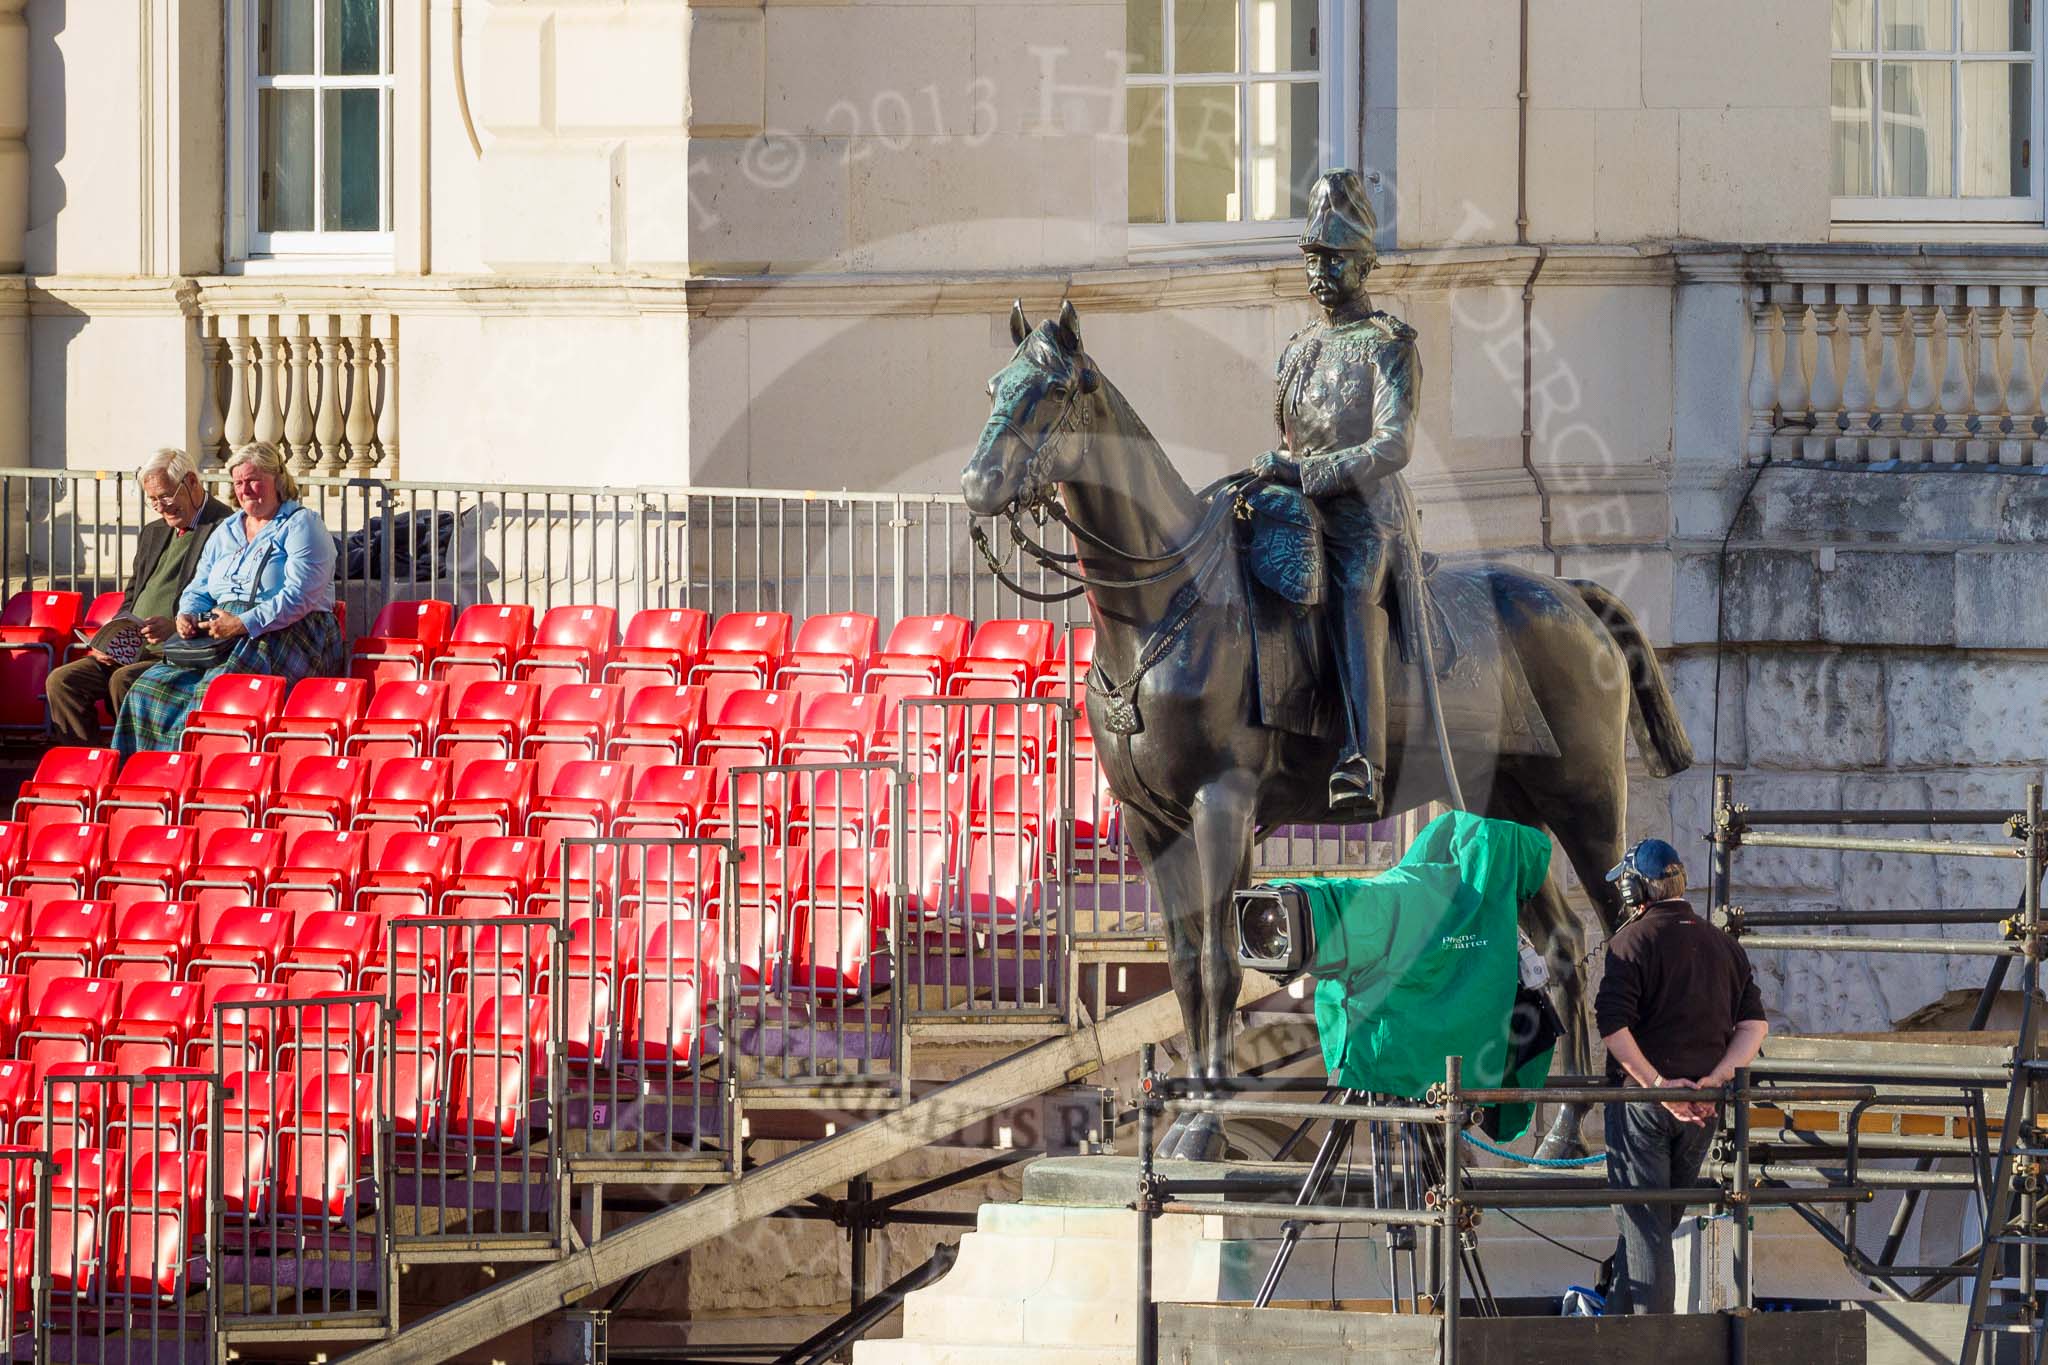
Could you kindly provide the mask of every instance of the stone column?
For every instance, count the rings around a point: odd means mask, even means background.
[[[26,138],[28,115],[28,38],[25,15],[26,0],[0,0],[0,466],[24,466],[29,464],[27,310],[23,281],[5,279],[24,270],[29,177]]]
[[[25,259],[24,242],[28,210],[28,159],[25,139],[28,120],[28,38],[25,15],[26,0],[0,0],[0,274],[21,273]]]

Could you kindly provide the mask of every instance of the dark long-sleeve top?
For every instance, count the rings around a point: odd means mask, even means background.
[[[1724,1055],[1737,1023],[1766,1018],[1752,967],[1742,947],[1724,931],[1696,915],[1685,900],[1656,901],[1612,936],[1608,946],[1606,971],[1595,1000],[1596,1025],[1603,1038],[1627,1028],[1651,1064],[1667,1079],[1697,1080],[1710,1073]],[[1609,1083],[1620,1084],[1627,1078],[1611,1055],[1606,1066]]]

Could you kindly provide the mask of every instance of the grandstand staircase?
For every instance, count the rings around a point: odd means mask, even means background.
[[[1182,1031],[1178,1006],[1170,993],[1161,993],[1069,1028],[866,1122],[818,1140],[696,1195],[421,1319],[345,1358],[363,1365],[450,1359],[523,1324],[557,1312],[600,1290],[758,1219],[833,1189],[888,1161],[958,1133],[1036,1096],[1095,1075],[1149,1043],[1159,1043]],[[1250,973],[1239,1001],[1241,1007],[1273,992],[1271,981]],[[934,1035],[948,1030],[942,1022],[925,1026]]]

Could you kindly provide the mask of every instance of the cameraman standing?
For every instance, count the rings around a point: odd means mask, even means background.
[[[1750,963],[1736,940],[1695,914],[1687,901],[1685,868],[1671,844],[1653,837],[1636,844],[1606,878],[1621,885],[1623,902],[1641,907],[1609,940],[1606,971],[1595,1001],[1595,1019],[1607,1049],[1607,1082],[1653,1088],[1720,1088],[1758,1054],[1768,1027]],[[1695,1185],[1714,1131],[1715,1103],[1677,1101],[1609,1103],[1605,1108],[1608,1187],[1628,1190],[1681,1188]],[[1617,1204],[1620,1239],[1608,1314],[1673,1312],[1675,1294],[1672,1237],[1685,1212],[1681,1205]]]

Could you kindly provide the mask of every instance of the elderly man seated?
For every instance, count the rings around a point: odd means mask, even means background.
[[[205,541],[231,509],[203,491],[193,460],[183,451],[168,448],[157,451],[139,470],[139,482],[148,507],[159,516],[140,530],[132,571],[122,600],[122,612],[142,619],[145,638],[158,643],[173,635],[180,596],[194,576]],[[57,743],[90,746],[99,743],[98,705],[104,701],[115,714],[132,683],[157,660],[152,650],[126,666],[97,651],[53,671],[47,679],[46,693],[53,736]]]

